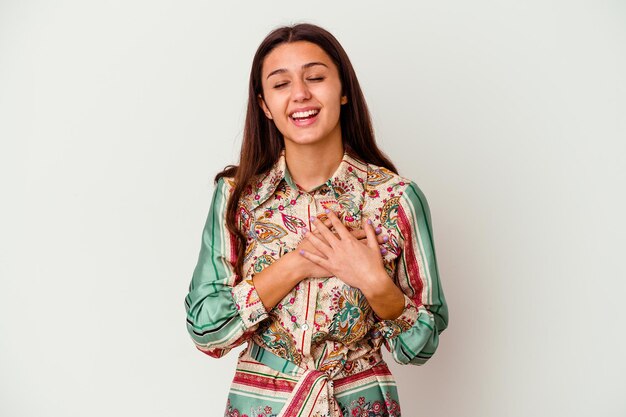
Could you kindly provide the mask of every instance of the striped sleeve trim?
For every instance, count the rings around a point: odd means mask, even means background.
[[[251,326],[250,317],[254,316],[253,308],[238,309],[238,305],[242,303],[233,294],[250,293],[250,284],[240,280],[233,270],[237,255],[235,238],[227,228],[225,220],[227,203],[230,194],[227,182],[222,177],[216,185],[202,236],[202,243],[197,263],[185,302],[187,313],[187,328],[194,342],[199,349],[212,356],[222,356],[231,348],[243,343],[242,337]],[[259,311],[259,306],[254,304],[254,310]],[[259,320],[265,316],[257,314]]]
[[[402,364],[423,364],[434,354],[438,343],[438,335],[442,329],[437,327],[437,322],[447,322],[447,309],[440,286],[435,253],[429,208],[425,196],[414,182],[408,181],[398,207],[397,225],[402,241],[402,252],[398,260],[397,279],[399,285],[405,294],[416,306],[415,319],[411,327],[389,339],[390,349],[395,361]]]

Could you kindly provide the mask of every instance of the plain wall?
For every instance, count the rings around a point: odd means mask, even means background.
[[[239,348],[218,361],[195,350],[185,327],[184,299],[199,251],[201,234],[213,188],[212,177],[226,165],[237,161],[246,107],[248,77],[253,54],[264,35],[279,25],[308,21],[325,27],[339,39],[351,58],[372,113],[378,141],[404,175],[416,181],[429,199],[442,284],[450,309],[450,327],[442,334],[438,353],[424,366],[399,366],[386,354],[398,382],[404,417],[626,416],[626,339],[623,321],[626,190],[626,4],[622,1],[429,1],[401,2],[345,1],[187,2],[163,1],[0,1],[0,416],[222,416]]]

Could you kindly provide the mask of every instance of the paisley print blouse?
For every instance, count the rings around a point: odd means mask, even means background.
[[[279,159],[267,173],[257,176],[239,201],[237,217],[239,226],[247,238],[243,277],[237,276],[233,268],[236,258],[235,240],[225,225],[225,209],[233,185],[232,178],[222,178],[217,182],[202,235],[200,251],[185,301],[188,331],[197,348],[211,357],[220,358],[235,347],[247,343],[249,348],[241,352],[225,415],[260,416],[289,415],[286,409],[295,406],[314,410],[309,415],[400,415],[398,404],[394,413],[389,412],[397,400],[397,392],[376,388],[379,398],[367,398],[354,389],[371,383],[362,375],[375,373],[374,383],[393,387],[395,383],[380,354],[381,345],[385,347],[399,364],[423,365],[436,351],[441,332],[448,326],[448,310],[440,282],[435,254],[430,212],[426,198],[415,182],[381,167],[363,162],[346,152],[337,170],[326,182],[307,192],[294,183],[288,172],[284,148]],[[255,289],[253,277],[286,253],[295,249],[305,228],[312,229],[308,218],[324,213],[325,209],[333,210],[349,230],[359,228],[364,214],[389,237],[383,258],[385,269],[404,294],[405,301],[403,313],[393,321],[378,318],[360,290],[349,286],[334,276],[304,279],[269,312],[265,309]],[[307,406],[303,398],[299,403],[296,394],[309,397],[315,377],[324,384],[323,395]],[[350,404],[362,408],[366,403],[374,408],[377,400],[379,414],[355,414]],[[356,396],[342,402],[339,393],[342,380]],[[302,386],[308,371],[311,380],[306,387]]]

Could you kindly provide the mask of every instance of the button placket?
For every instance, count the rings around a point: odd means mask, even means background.
[[[312,325],[315,314],[315,309],[317,298],[317,285],[311,285],[316,280],[313,278],[307,278],[300,283],[306,286],[303,310],[300,317],[299,325],[301,346],[303,358],[303,363],[310,368],[315,366],[311,354]],[[308,204],[302,207],[304,212],[303,216],[308,224],[309,229],[312,227],[310,217],[317,217],[318,211],[314,196],[310,193],[305,191],[301,191],[307,198]]]

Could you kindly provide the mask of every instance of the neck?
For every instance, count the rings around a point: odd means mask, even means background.
[[[343,145],[341,141],[337,141],[326,144],[317,144],[313,146],[290,146],[290,143],[285,142],[285,158],[288,170],[294,182],[307,191],[315,188],[329,179],[339,166],[343,157],[344,151]]]

